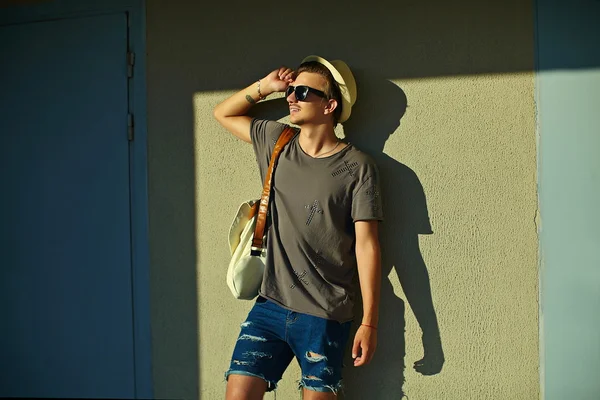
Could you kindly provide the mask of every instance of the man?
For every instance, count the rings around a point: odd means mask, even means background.
[[[282,151],[275,169],[269,214],[271,223],[267,237],[268,257],[259,297],[242,327],[227,374],[226,399],[262,399],[265,391],[273,390],[292,359],[296,357],[302,370],[300,383],[304,399],[334,399],[341,385],[342,360],[350,329],[355,293],[353,281],[357,270],[363,302],[362,322],[355,335],[352,351],[355,366],[362,366],[370,361],[376,348],[380,283],[381,278],[378,227],[382,214],[377,168],[371,159],[352,145],[338,140],[334,131],[336,123],[347,121],[356,98],[356,85],[350,69],[341,61],[328,61],[315,55],[305,59],[296,72],[283,66],[219,104],[214,111],[215,118],[238,138],[253,145],[263,182],[275,142],[286,126],[278,122],[253,119],[246,114],[255,103],[275,92],[285,92],[290,112],[290,122],[300,127],[298,132]]]

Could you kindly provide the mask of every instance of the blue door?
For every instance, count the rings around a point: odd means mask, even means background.
[[[131,398],[135,397],[130,210],[129,145],[127,134],[128,89],[126,60],[127,42],[127,21],[125,13],[0,26],[0,390],[0,396],[39,397],[108,397]]]

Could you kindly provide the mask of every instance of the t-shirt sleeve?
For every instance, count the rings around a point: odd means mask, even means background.
[[[372,162],[367,162],[359,170],[359,175],[357,184],[353,192],[352,201],[352,218],[354,222],[364,220],[383,220],[382,198],[380,184],[379,172],[376,164]]]
[[[250,134],[257,162],[261,175],[261,179],[264,180],[273,150],[277,140],[287,125],[275,121],[267,120],[261,120],[256,118],[251,121]]]

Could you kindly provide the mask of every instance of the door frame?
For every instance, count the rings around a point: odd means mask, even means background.
[[[128,49],[135,53],[133,76],[129,81],[129,110],[134,116],[135,137],[129,144],[130,196],[131,239],[132,293],[133,310],[135,398],[153,398],[151,338],[149,259],[147,152],[146,97],[146,33],[145,0],[65,0],[61,1],[29,0],[0,0],[0,26],[61,19],[84,17],[106,14],[124,13],[128,14]],[[123,67],[126,68],[126,55],[123,54]]]

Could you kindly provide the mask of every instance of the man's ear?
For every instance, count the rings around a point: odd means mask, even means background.
[[[338,106],[338,102],[334,99],[329,99],[326,105],[325,110],[325,114],[329,114],[333,113]]]

